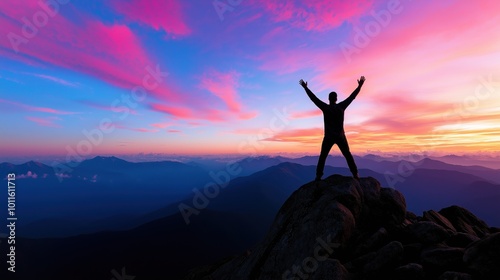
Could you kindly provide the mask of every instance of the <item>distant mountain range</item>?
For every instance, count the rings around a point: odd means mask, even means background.
[[[12,172],[16,173],[17,193],[17,213],[21,227],[26,226],[23,230],[19,230],[20,236],[64,236],[121,227],[123,219],[128,219],[132,216],[141,215],[183,198],[195,187],[201,187],[211,179],[205,170],[199,167],[177,162],[162,161],[157,162],[132,163],[113,157],[96,157],[77,164],[70,172],[58,173],[58,169],[39,163],[31,161],[24,164],[16,165],[5,163],[0,164],[0,174],[6,175]],[[36,223],[49,225],[58,224],[58,228],[48,227],[44,230],[37,226]],[[0,201],[6,201],[7,192],[0,192]],[[7,212],[0,212],[0,218],[4,219]],[[31,231],[37,229],[36,233]]]
[[[20,165],[5,163],[0,164],[0,174],[15,172],[18,179],[18,214],[21,218],[19,235],[27,237],[61,237],[104,230],[118,230],[129,229],[144,223],[176,213],[179,202],[192,203],[193,189],[201,189],[208,183],[214,183],[213,174],[224,171],[228,163],[217,160],[190,161],[186,163],[167,161],[133,163],[114,157],[96,157],[77,164],[70,172],[57,174],[56,169],[41,163],[31,161]],[[496,202],[500,195],[500,171],[479,166],[469,166],[453,165],[427,158],[415,162],[386,160],[373,154],[356,158],[362,176],[372,176],[383,184],[400,190],[407,197],[409,210],[419,213],[427,209],[444,207],[452,203],[464,205],[492,225],[500,225],[500,218],[495,215]],[[239,213],[247,219],[266,220],[265,225],[271,222],[265,218],[269,212],[274,213],[295,188],[311,180],[314,176],[317,157],[310,156],[295,158],[261,156],[242,159],[232,164],[238,167],[238,173],[229,177],[231,181],[209,205],[209,209]],[[344,157],[329,156],[325,173],[349,175]],[[5,200],[6,193],[0,193],[0,199]],[[4,218],[5,212],[0,217]]]

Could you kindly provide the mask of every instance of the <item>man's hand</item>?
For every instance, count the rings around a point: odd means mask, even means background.
[[[365,77],[363,76],[361,76],[359,80],[357,80],[359,86],[362,86],[363,85],[365,81]]]
[[[307,87],[307,82],[303,81],[303,80],[302,78],[299,82],[300,85],[305,88]]]

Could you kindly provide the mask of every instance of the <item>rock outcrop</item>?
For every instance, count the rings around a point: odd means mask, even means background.
[[[420,217],[406,210],[405,198],[399,191],[389,188],[382,188],[379,182],[372,178],[363,178],[358,181],[348,177],[334,175],[319,183],[311,182],[301,187],[292,194],[280,209],[265,239],[250,252],[213,265],[193,270],[185,279],[212,279],[221,280],[244,279],[401,279],[498,279],[500,272],[500,234],[464,208],[453,206],[438,211],[427,211]]]

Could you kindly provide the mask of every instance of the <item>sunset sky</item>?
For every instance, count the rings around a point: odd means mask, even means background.
[[[353,153],[380,152],[404,152],[422,150],[451,153],[478,152],[499,152],[500,144],[500,1],[403,0],[399,1],[263,0],[175,0],[127,1],[9,0],[0,2],[0,111],[2,116],[0,140],[0,156],[61,155],[76,153],[82,156],[148,153],[183,154],[231,154],[318,153],[324,125],[321,114],[297,82],[303,78],[320,99],[326,101],[329,91],[338,91],[340,102],[354,90],[361,75],[366,77],[365,86],[346,112],[345,130]]]

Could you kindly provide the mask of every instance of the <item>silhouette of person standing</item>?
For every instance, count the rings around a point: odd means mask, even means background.
[[[305,82],[301,79],[299,83],[305,90],[309,97],[318,108],[322,110],[324,118],[324,137],[322,143],[320,156],[318,162],[316,173],[316,182],[322,179],[326,159],[333,145],[337,144],[341,152],[345,158],[354,179],[359,179],[357,167],[349,148],[343,125],[344,121],[344,112],[358,94],[365,81],[365,77],[362,75],[358,81],[358,86],[347,99],[337,104],[337,92],[330,92],[329,97],[330,104],[325,103],[316,97],[312,91],[307,86],[307,82]]]

